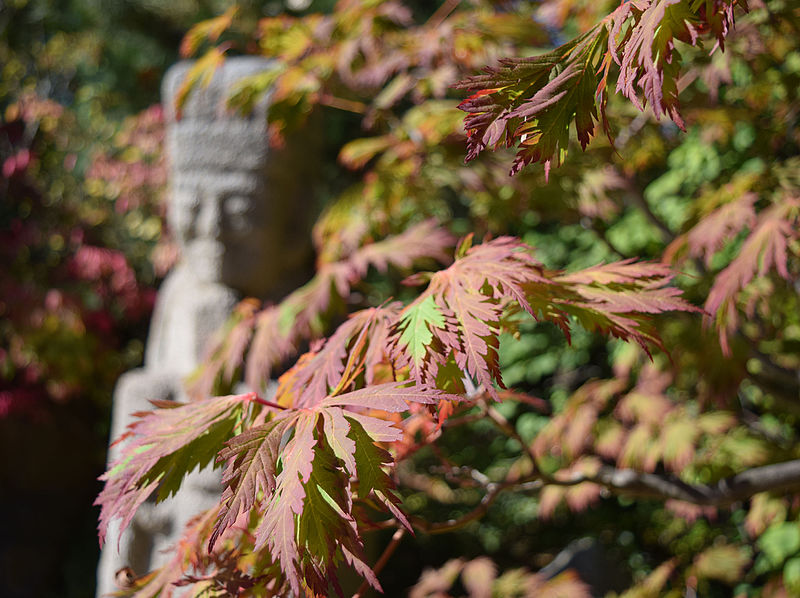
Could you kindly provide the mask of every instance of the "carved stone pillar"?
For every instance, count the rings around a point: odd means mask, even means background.
[[[247,117],[232,113],[224,106],[232,85],[241,78],[270,68],[270,63],[256,57],[228,59],[208,87],[194,90],[178,119],[173,100],[191,63],[178,63],[166,75],[162,90],[167,118],[167,149],[170,165],[168,223],[181,248],[181,259],[160,288],[147,343],[144,366],[121,376],[114,393],[111,439],[119,437],[131,421],[132,412],[150,409],[149,399],[188,400],[183,390],[183,379],[199,365],[207,340],[225,320],[242,295],[273,299],[302,282],[310,253],[308,228],[313,216],[310,188],[313,149],[306,140],[290,139],[280,151],[269,146],[266,127],[267,95]],[[186,522],[199,512],[216,504],[220,494],[219,472],[208,469],[190,474],[179,494],[160,504],[144,503],[131,525],[120,537],[118,527],[110,526],[98,569],[98,597],[116,590],[115,572],[128,565],[138,576],[165,563],[171,555],[163,552],[177,541]],[[107,462],[114,462],[121,448],[112,446]]]

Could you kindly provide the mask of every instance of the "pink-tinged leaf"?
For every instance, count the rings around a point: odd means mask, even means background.
[[[597,454],[607,459],[616,461],[618,459],[627,439],[627,433],[624,427],[615,423],[611,423],[599,432],[594,443],[594,449]]]
[[[94,503],[101,506],[99,529],[100,542],[103,543],[108,524],[117,517],[122,520],[121,531],[127,527],[139,506],[158,488],[158,500],[163,500],[178,489],[184,476],[197,467],[201,468],[212,462],[221,445],[231,434],[255,395],[250,394],[216,398],[136,414],[140,418],[130,425],[121,455],[100,479],[107,483]]]
[[[204,358],[205,367],[193,374],[187,388],[189,395],[196,399],[203,399],[213,395],[217,379],[221,376],[226,381],[232,380],[236,371],[243,362],[245,352],[252,336],[255,319],[255,315],[259,302],[253,299],[245,299],[236,306],[233,313],[221,329],[216,332],[206,348]]]
[[[187,523],[180,538],[172,549],[172,556],[163,566],[148,574],[133,580],[130,584],[130,588],[117,595],[132,596],[136,598],[171,598],[181,593],[177,586],[184,585],[180,582],[185,576],[202,568],[207,562],[214,563],[214,558],[219,554],[204,555],[204,550],[215,519],[217,515],[217,507],[198,514]]]
[[[462,343],[460,351],[454,353],[456,365],[465,371],[491,394],[496,396],[493,379],[503,388],[500,372],[496,338],[499,332],[499,326],[490,327],[486,322],[499,322],[502,315],[502,309],[488,297],[467,291],[456,291],[451,288],[445,292],[444,299],[452,310],[459,327],[466,332],[461,337]]]
[[[379,592],[383,593],[383,590],[374,571],[360,558],[355,555],[344,546],[341,549],[347,563],[353,568],[355,572],[367,581],[371,587]]]
[[[580,324],[589,330],[596,329],[622,339],[636,342],[648,352],[652,346],[663,348],[655,330],[648,320],[649,315],[672,311],[701,312],[699,308],[693,306],[680,297],[681,291],[668,285],[674,275],[668,265],[648,262],[637,263],[627,260],[606,266],[597,266],[572,274],[556,276],[553,281],[563,284],[553,301],[561,311],[575,316]]]
[[[440,368],[445,366],[451,353],[457,366],[464,370],[490,393],[496,396],[495,383],[502,386],[497,354],[498,339],[503,311],[512,304],[533,314],[534,310],[528,300],[525,285],[536,283],[547,285],[552,283],[544,274],[543,267],[530,256],[531,249],[516,239],[502,237],[477,246],[462,245],[461,256],[448,268],[433,275],[425,292],[404,309],[392,332],[392,354],[401,366],[408,365],[415,380],[430,384],[435,382]]]
[[[347,419],[356,420],[364,429],[369,430],[369,434],[375,441],[382,442],[395,442],[401,440],[403,436],[403,432],[390,421],[375,417],[356,412],[351,412],[347,411]]]
[[[218,457],[226,463],[221,511],[209,543],[212,547],[218,537],[249,512],[258,511],[262,515],[255,531],[255,551],[266,546],[294,592],[305,585],[318,595],[324,594],[342,555],[349,564],[376,587],[380,587],[365,561],[362,541],[352,513],[353,504],[351,484],[358,483],[358,496],[365,498],[372,495],[376,503],[410,529],[407,518],[399,508],[399,500],[393,493],[394,484],[384,469],[392,464],[392,456],[375,442],[398,440],[403,433],[389,421],[349,409],[398,412],[407,410],[409,402],[434,404],[443,398],[456,399],[436,389],[408,387],[408,382],[395,382],[325,398],[311,408],[289,408],[272,415],[272,419],[231,439]]]
[[[453,589],[459,580],[467,590],[470,598],[488,598],[492,596],[535,596],[539,598],[589,598],[591,594],[587,585],[581,581],[570,569],[548,579],[543,575],[530,572],[524,569],[511,569],[498,577],[496,566],[488,558],[480,557],[471,561],[465,562],[461,559],[450,560],[438,569],[426,569],[415,586],[410,589],[409,598],[443,598],[458,594]]]
[[[654,288],[643,288],[633,292],[621,292],[607,288],[600,288],[589,286],[576,287],[577,292],[588,302],[588,306],[599,311],[604,311],[617,314],[625,313],[654,314],[677,310],[697,312],[701,311],[681,298],[682,291],[676,287]]]
[[[699,428],[695,420],[685,417],[666,422],[661,432],[661,439],[664,464],[672,471],[679,473],[691,462],[695,452],[695,442],[699,432]]]
[[[562,502],[566,494],[567,488],[562,486],[547,485],[541,492],[539,498],[539,505],[538,514],[544,521],[552,518],[558,505]]]
[[[616,89],[641,110],[649,102],[657,118],[666,114],[682,129],[684,123],[679,111],[678,92],[681,58],[675,47],[678,40],[693,46],[699,44],[699,32],[711,32],[721,47],[733,26],[733,9],[738,3],[746,8],[745,1],[732,0],[692,3],[681,0],[637,0],[623,3],[599,24],[582,35],[545,54],[527,58],[503,58],[498,66],[484,68],[484,73],[460,81],[454,87],[475,92],[458,106],[468,114],[464,122],[467,138],[466,162],[473,160],[485,150],[518,145],[518,150],[510,171],[513,176],[528,164],[542,162],[547,177],[552,166],[560,166],[567,152],[569,143],[569,130],[574,122],[578,140],[584,150],[595,133],[596,121],[601,121],[610,140],[610,128],[605,112],[608,99],[607,84],[614,66],[619,66]]]
[[[593,437],[592,430],[597,420],[597,410],[590,405],[586,405],[584,408],[576,410],[574,414],[570,419],[569,425],[563,439],[563,444],[567,457],[573,458],[581,454]]]
[[[564,283],[588,285],[593,284],[606,286],[617,284],[633,284],[638,285],[649,280],[657,281],[662,283],[672,279],[674,273],[668,265],[656,262],[637,261],[633,257],[622,261],[605,264],[601,264],[570,273],[557,276],[554,280]]]
[[[314,432],[319,413],[312,411],[301,411],[296,416],[294,434],[281,453],[280,458],[282,469],[276,478],[276,487],[268,499],[263,518],[256,531],[256,549],[266,544],[280,565],[295,594],[299,594],[301,580],[298,569],[300,555],[295,532],[295,516],[302,514],[306,493],[304,486],[311,476],[314,457],[314,448],[317,443]]]
[[[243,359],[243,354],[251,334],[252,338],[245,360],[245,380],[251,389],[261,389],[269,378],[273,369],[295,353],[302,341],[321,337],[324,320],[334,314],[335,297],[344,300],[350,295],[351,287],[366,275],[370,266],[384,272],[389,266],[405,268],[422,259],[432,259],[447,263],[450,259],[446,251],[453,243],[453,237],[430,220],[411,227],[401,234],[362,246],[338,261],[319,263],[315,278],[285,298],[279,305],[267,307],[257,313],[240,313],[244,307],[252,306],[252,302],[243,302],[216,342],[201,371],[191,386],[192,395],[198,397],[210,397],[216,380],[221,374],[230,378]],[[330,356],[325,375],[316,380],[316,396],[323,397],[327,394],[324,385],[336,377],[335,357]],[[368,360],[368,366],[375,366],[382,358],[376,342]],[[382,324],[376,326],[372,334],[386,334],[379,331]],[[366,374],[371,381],[374,372],[369,370]],[[394,306],[386,306],[383,310],[391,310]]]
[[[260,492],[268,495],[276,490],[276,465],[280,456],[280,444],[285,432],[295,421],[291,412],[283,412],[265,424],[250,429],[236,436],[227,442],[225,448],[219,452],[218,461],[226,462],[222,483],[225,489],[222,495],[220,513],[209,542],[209,550],[212,550],[218,537],[237,520],[240,515],[253,509]]]
[[[352,360],[365,370],[365,375],[368,382],[374,379],[376,366],[386,361],[386,352],[389,324],[396,316],[399,311],[399,304],[393,303],[380,308],[372,308],[356,312],[329,337],[319,349],[301,364],[295,366],[297,370],[292,377],[292,386],[289,390],[297,399],[292,405],[296,407],[310,407],[322,400],[341,383],[347,361]]]
[[[717,514],[717,507],[713,506],[704,506],[677,500],[671,499],[664,502],[665,508],[676,516],[691,524],[702,518],[714,521]]]
[[[565,501],[571,510],[575,512],[580,512],[586,510],[592,504],[596,503],[601,498],[602,487],[596,484],[588,482],[584,482],[567,488],[565,495]]]
[[[620,71],[616,90],[626,96],[641,110],[644,110],[637,93],[642,90],[645,101],[649,101],[657,118],[666,113],[683,129],[684,125],[679,113],[676,79],[680,62],[671,59],[674,46],[673,37],[683,32],[679,30],[674,33],[669,29],[691,17],[690,11],[682,5],[681,0],[655,0],[647,3],[629,33],[620,63]],[[669,19],[665,18],[670,8]],[[634,5],[635,13],[638,6]]]
[[[408,382],[389,382],[340,395],[329,397],[320,402],[320,406],[326,407],[333,406],[358,407],[364,409],[379,410],[398,413],[407,411],[410,402],[425,404],[435,404],[440,400],[462,400],[460,396],[445,393],[437,389],[427,386],[413,385],[409,387]]]
[[[426,569],[422,574],[419,580],[411,590],[409,594],[409,598],[427,598],[449,596],[445,592],[450,589],[455,582],[463,567],[464,563],[462,559],[454,559],[447,562],[439,569]]]
[[[607,34],[605,27],[597,25],[594,29],[547,54],[523,59],[501,59],[500,66],[484,68],[485,74],[467,78],[454,87],[478,91],[458,105],[460,109],[468,113],[464,125],[468,136],[466,161],[471,161],[486,149],[497,149],[502,143],[509,147],[518,141],[520,147],[510,173],[515,174],[525,165],[541,161],[545,166],[546,176],[552,164],[561,165],[569,143],[569,129],[574,121],[579,140],[584,148],[594,133],[598,113],[595,97],[605,81],[598,82],[597,73]]]
[[[646,471],[653,471],[661,456],[660,452],[660,448],[654,440],[655,431],[650,425],[644,424],[638,424],[632,430],[628,438],[625,446],[618,460],[618,466],[625,468],[640,468]]]
[[[720,207],[710,214],[704,217],[685,235],[673,242],[665,253],[665,262],[668,255],[674,255],[678,245],[685,243],[690,257],[703,257],[706,267],[710,267],[714,254],[736,235],[745,228],[754,228],[756,221],[754,204],[759,197],[754,193],[744,193],[741,197]]]
[[[411,267],[415,261],[423,259],[432,259],[445,264],[451,261],[446,249],[453,247],[454,237],[444,229],[440,227],[431,219],[411,227],[402,233],[379,242],[366,245],[351,256],[350,260],[360,272],[366,273],[363,263],[371,265],[381,272],[385,272],[389,265],[403,269]]]
[[[356,450],[356,446],[354,440],[348,436],[351,427],[344,415],[342,409],[330,408],[322,411],[324,426],[324,432],[328,443],[336,456],[343,462],[348,473],[353,476],[357,475],[356,462],[354,456]]]
[[[269,307],[258,314],[256,318],[254,336],[247,357],[245,373],[245,381],[250,388],[259,388],[269,376],[273,367],[286,359],[296,351],[295,347],[290,337],[282,332],[280,322],[281,317],[280,310],[276,307]]]
[[[492,598],[492,587],[497,575],[497,568],[493,562],[487,557],[480,557],[467,562],[462,571],[462,578],[465,589],[469,592],[470,598]]]
[[[736,299],[740,292],[757,276],[765,276],[773,267],[783,279],[790,280],[787,264],[787,249],[790,241],[798,237],[797,223],[800,216],[800,199],[785,199],[761,213],[756,226],[744,243],[737,257],[717,276],[706,301],[705,307],[707,312],[716,315],[720,342],[724,352],[730,353],[728,338],[738,325],[739,318]]]

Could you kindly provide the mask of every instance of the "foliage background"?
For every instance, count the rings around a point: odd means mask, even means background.
[[[687,133],[612,96],[609,107],[616,130],[616,150],[599,137],[584,155],[573,138],[567,162],[548,176],[535,166],[506,179],[511,154],[493,153],[463,168],[464,138],[437,110],[455,105],[425,102],[438,91],[378,108],[366,133],[393,136],[394,146],[363,144],[362,116],[325,108],[327,159],[320,169],[320,207],[327,206],[316,230],[321,263],[337,260],[340,247],[401,230],[422,216],[435,216],[457,234],[515,234],[530,244],[547,267],[573,270],[623,258],[665,259],[682,270],[678,283],[691,301],[718,316],[714,325],[692,314],[671,315],[658,321],[669,355],[657,353],[652,364],[640,350],[576,330],[570,347],[553,325],[523,322],[517,342],[501,343],[505,384],[540,398],[541,404],[507,401],[496,408],[517,434],[511,437],[486,420],[446,430],[436,448],[424,447],[398,474],[408,511],[428,521],[444,521],[471,512],[481,493],[448,473],[448,468],[471,468],[490,476],[525,466],[519,443],[529,445],[550,472],[593,454],[611,463],[708,482],[752,466],[796,458],[800,324],[798,317],[797,167],[800,61],[793,8],[774,0],[740,16],[724,52],[680,46],[687,65],[681,98]],[[167,9],[153,2],[22,2],[9,5],[0,15],[2,64],[0,155],[3,169],[3,255],[2,368],[1,435],[5,459],[0,476],[7,543],[0,545],[4,595],[88,596],[93,587],[96,512],[87,507],[100,488],[95,479],[103,470],[110,393],[117,375],[139,362],[153,290],[173,255],[160,225],[163,167],[157,147],[159,131],[158,86],[165,67],[175,60],[182,35],[194,22],[223,12],[225,3],[180,2]],[[500,569],[545,567],[569,543],[590,536],[615,579],[597,580],[597,587],[639,595],[694,592],[703,596],[791,592],[800,585],[800,548],[796,495],[762,495],[718,509],[626,498],[587,485],[565,498],[556,492],[502,494],[485,516],[445,536],[421,534],[403,543],[380,577],[390,595],[401,595],[427,566],[441,566],[450,558],[489,555]],[[615,6],[565,1],[545,2],[537,18],[502,29],[497,51],[526,55],[586,30]],[[400,287],[401,271],[386,277],[370,273],[346,300],[348,308],[414,295]],[[284,51],[288,49],[266,36],[254,47],[255,19],[284,9],[276,2],[242,6],[236,33],[240,51]],[[785,210],[775,225],[786,242],[783,252],[768,245],[747,246],[774,206]],[[321,87],[363,107],[373,99],[346,85],[338,87],[323,78]],[[326,96],[286,82],[287,97],[325,105]],[[732,264],[730,290],[722,303],[709,304],[709,297]],[[414,21],[423,23],[435,13],[428,3],[411,3]],[[520,17],[525,3],[495,3]],[[470,67],[492,63],[478,50]],[[351,227],[370,214],[368,231]],[[713,229],[699,227],[711,215],[717,216]],[[332,3],[315,3],[309,9],[331,10]],[[373,551],[389,541],[378,534]],[[441,99],[460,95],[443,90]]]

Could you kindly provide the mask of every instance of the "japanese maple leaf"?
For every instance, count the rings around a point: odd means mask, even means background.
[[[721,48],[734,23],[733,8],[740,4],[747,8],[744,0],[710,0],[702,2],[687,0],[633,0],[623,3],[595,27],[550,52],[526,58],[502,58],[498,67],[484,67],[484,73],[460,81],[453,87],[475,92],[458,106],[468,114],[464,122],[467,138],[466,161],[474,160],[485,149],[517,145],[518,150],[511,168],[512,176],[530,163],[543,162],[546,177],[551,167],[561,165],[567,153],[570,127],[574,124],[578,140],[584,150],[595,133],[595,124],[599,119],[611,140],[611,134],[605,111],[608,98],[607,85],[615,64],[619,70],[616,89],[642,111],[648,102],[658,118],[666,113],[681,129],[686,128],[679,109],[678,92],[681,58],[675,47],[677,41],[698,46],[701,33],[711,32]]]
[[[385,360],[385,352],[390,324],[399,312],[400,303],[393,303],[383,307],[366,309],[353,314],[307,359],[297,365],[297,371],[292,374],[292,385],[287,391],[299,398],[291,403],[295,407],[308,407],[318,402],[339,386],[349,362],[354,362],[356,367],[365,371],[366,384],[371,384],[374,379],[376,366]],[[278,390],[278,400],[283,404],[281,399],[282,389]]]
[[[462,256],[447,269],[433,274],[428,287],[416,300],[404,309],[393,329],[393,355],[401,366],[408,365],[415,380],[421,383],[435,383],[439,370],[452,353],[456,365],[496,397],[493,381],[502,386],[497,353],[500,322],[505,306],[512,302],[533,315],[533,310],[527,298],[524,285],[535,282],[545,284],[551,283],[544,275],[541,265],[530,256],[530,248],[519,241],[505,236],[467,249],[468,244],[462,246]]]
[[[337,395],[329,395],[307,408],[286,410],[278,413],[269,421],[233,437],[219,455],[219,460],[226,463],[223,481],[225,486],[220,514],[209,544],[211,549],[217,539],[241,514],[258,508],[261,518],[255,530],[255,550],[267,546],[296,594],[304,582],[320,594],[325,594],[330,572],[342,558],[378,588],[377,580],[363,559],[363,545],[352,512],[351,483],[357,479],[359,496],[373,495],[401,522],[407,523],[392,492],[392,481],[382,469],[392,461],[388,453],[374,443],[398,440],[403,433],[391,423],[371,414],[375,410],[395,413],[407,411],[409,402],[432,404],[444,399],[459,399],[432,388],[408,386],[408,382],[392,382]]]
[[[116,442],[126,442],[120,456],[100,478],[106,485],[94,503],[101,506],[99,533],[101,546],[104,541],[108,525],[112,519],[122,519],[121,532],[128,526],[139,506],[154,492],[158,491],[157,500],[161,501],[177,491],[184,477],[195,468],[202,468],[211,463],[227,438],[231,436],[243,417],[247,408],[255,397],[254,392],[248,394],[214,398],[185,404],[171,401],[161,401],[153,404],[159,409],[134,414],[138,419],[129,426],[129,431]]]
[[[598,330],[624,340],[636,342],[649,354],[651,345],[663,350],[663,345],[649,319],[651,315],[672,311],[700,312],[701,310],[684,300],[679,289],[668,286],[674,275],[668,265],[660,263],[624,261],[592,267],[573,273],[556,276],[553,281],[562,285],[553,301],[557,309],[575,317],[586,330]]]
[[[760,214],[756,226],[745,241],[739,253],[724,270],[718,274],[708,296],[705,306],[708,312],[716,315],[720,341],[724,352],[729,353],[730,349],[728,337],[738,325],[738,316],[736,299],[739,293],[757,276],[765,276],[773,267],[784,280],[791,280],[787,264],[789,242],[798,237],[797,224],[800,219],[800,199],[792,198],[785,198]]]
[[[484,149],[496,149],[503,141],[508,147],[518,140],[520,147],[510,173],[515,174],[526,164],[542,161],[548,173],[552,164],[560,165],[567,151],[570,125],[574,122],[579,139],[584,149],[594,133],[597,112],[595,96],[598,92],[597,62],[606,39],[606,30],[598,25],[592,30],[548,53],[530,58],[516,59],[502,59],[499,67],[487,67],[484,74],[468,78],[456,84],[454,88],[478,90],[458,106],[468,113],[464,126],[468,133],[466,161],[474,160]]]

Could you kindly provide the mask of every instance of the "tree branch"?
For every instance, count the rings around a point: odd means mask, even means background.
[[[671,475],[661,475],[607,466],[602,466],[595,475],[579,475],[566,480],[557,480],[553,483],[561,485],[575,485],[585,482],[596,483],[614,492],[646,498],[667,499],[679,500],[702,506],[723,506],[749,498],[755,494],[767,491],[787,491],[800,488],[800,459],[781,463],[757,467],[723,479],[714,484],[688,484]]]
[[[488,405],[485,401],[481,401],[481,405],[486,414],[495,425],[499,429],[509,437],[514,439],[520,444],[522,449],[531,461],[534,475],[539,479],[547,483],[553,483],[552,479],[544,473],[538,463],[538,459],[531,445],[524,440],[517,431],[500,412],[493,407]]]
[[[655,226],[662,235],[666,243],[672,242],[675,238],[675,234],[653,211],[644,196],[641,190],[632,181],[626,188],[635,206],[641,210],[649,222]]]
[[[445,533],[459,529],[471,522],[483,517],[501,493],[507,490],[518,491],[540,490],[543,486],[541,481],[532,477],[523,480],[512,482],[492,483],[487,486],[487,492],[476,507],[460,517],[440,522],[431,523],[416,517],[412,518],[412,525],[424,533],[433,534]]]

